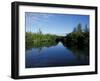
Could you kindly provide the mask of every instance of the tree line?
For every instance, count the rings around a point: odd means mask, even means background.
[[[88,47],[89,49],[89,29],[86,24],[83,30],[82,28],[82,24],[79,23],[73,30],[71,33],[67,34],[65,39],[64,40],[65,45],[70,46],[76,46],[80,48],[81,47]]]
[[[41,30],[39,29],[40,30],[36,33],[30,32],[26,32],[25,38],[26,42],[25,40],[26,48],[27,50],[27,48],[36,47],[40,47],[47,46],[48,47],[52,45],[56,45],[58,42],[57,43],[56,39],[61,39],[63,40],[61,42],[66,46],[70,47],[75,46],[81,48],[82,46],[82,48],[86,47],[89,48],[89,28],[86,24],[83,30],[82,28],[83,28],[81,23],[79,23],[73,30],[70,34],[69,32],[66,36],[59,36],[51,34],[43,34]]]
[[[42,30],[41,32],[40,29],[38,33],[26,32],[25,39],[27,40],[25,42],[26,46],[26,50],[27,48],[36,47],[41,47],[45,46],[49,47],[51,45],[56,44],[55,41],[55,39],[59,36],[48,34],[42,34]]]

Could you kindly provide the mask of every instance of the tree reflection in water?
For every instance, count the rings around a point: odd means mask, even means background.
[[[35,48],[37,49],[39,53],[41,52],[44,47],[48,47],[47,48],[58,45],[59,42],[63,43],[62,44],[66,49],[71,51],[72,53],[73,51],[73,55],[74,53],[77,58],[77,60],[85,59],[89,59],[89,48],[87,47],[83,47],[85,46],[78,47],[77,45],[73,46],[67,46],[67,44],[62,41],[57,42],[55,41],[56,42],[52,41],[46,41],[48,42],[44,41],[46,42],[37,42],[30,45],[32,46],[29,46],[33,48],[28,48],[28,49],[32,50],[30,49]]]
[[[87,47],[81,46],[81,47],[76,45],[74,46],[67,46],[67,43],[66,45],[63,41],[62,43],[64,46],[64,48],[65,46],[67,50],[68,49],[73,52],[73,55],[74,53],[77,58],[77,60],[85,59],[85,60],[89,59],[89,47]]]

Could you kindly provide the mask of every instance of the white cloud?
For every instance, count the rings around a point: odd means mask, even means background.
[[[53,17],[53,15],[52,14],[44,13],[36,13],[30,12],[26,12],[26,16],[30,18],[30,20],[31,18],[33,22],[47,22],[49,18]],[[42,19],[44,20],[41,20]]]

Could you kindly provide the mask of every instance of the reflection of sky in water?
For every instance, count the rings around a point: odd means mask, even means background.
[[[38,48],[33,48],[29,50],[26,51],[26,66],[27,68],[40,67],[47,67],[54,66],[52,67],[57,66],[69,66],[76,65],[89,64],[88,62],[88,58],[83,54],[78,55],[80,54],[75,54],[71,51],[65,47],[64,47],[62,43],[59,43],[55,46],[48,47]]]

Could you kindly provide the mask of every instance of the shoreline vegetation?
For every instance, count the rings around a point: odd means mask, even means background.
[[[50,34],[43,34],[43,33],[39,28],[39,31],[37,33],[29,32],[24,33],[26,34],[25,37],[26,41],[25,42],[26,46],[26,50],[30,48],[34,48],[33,47],[35,48],[46,47],[54,46],[58,44],[58,42],[62,42],[62,43],[65,47],[69,47],[70,48],[75,47],[81,49],[82,48],[83,49],[87,49],[89,52],[89,27],[88,29],[87,25],[83,28],[85,29],[82,29],[82,25],[80,22],[73,30],[73,31],[69,33],[65,36],[61,36]]]
[[[56,40],[58,36],[49,34],[42,34],[29,32],[26,32],[26,49],[34,47],[34,48],[43,47],[48,47],[54,45],[58,44],[54,41]]]

